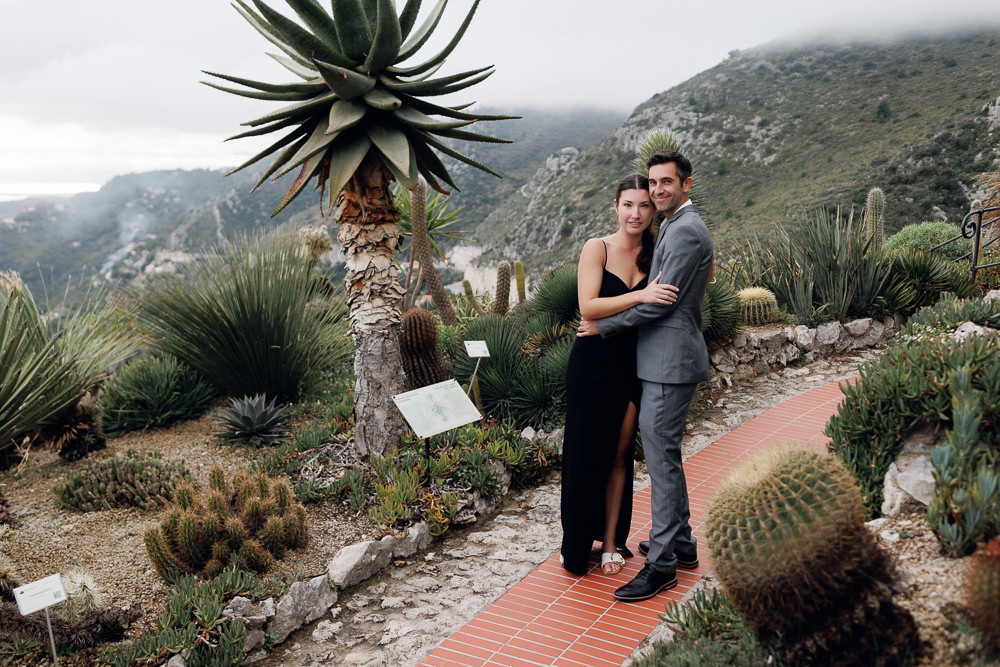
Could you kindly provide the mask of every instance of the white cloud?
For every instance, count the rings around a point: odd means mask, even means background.
[[[48,3],[33,0],[0,0],[4,29],[0,59],[0,180],[49,178],[72,181],[106,179],[117,173],[160,168],[233,165],[268,143],[243,140],[223,145],[222,140],[241,131],[240,123],[266,113],[274,106],[222,93],[199,84],[208,70],[268,81],[285,81],[290,76],[264,53],[277,50],[244,21],[227,2],[106,0]],[[605,107],[624,111],[724,60],[729,50],[749,48],[781,37],[809,35],[840,37],[847,35],[888,36],[896,31],[970,23],[998,25],[1000,6],[995,0],[954,0],[945,7],[929,0],[842,0],[838,3],[803,4],[800,0],[762,0],[753,3],[721,0],[684,5],[656,2],[630,6],[599,0],[490,0],[482,2],[467,34],[442,71],[442,75],[493,64],[497,71],[485,82],[454,96],[453,102],[477,102],[503,110],[528,107]],[[428,53],[442,46],[464,18],[473,0],[451,0]],[[282,0],[269,3],[284,14],[295,16]]]

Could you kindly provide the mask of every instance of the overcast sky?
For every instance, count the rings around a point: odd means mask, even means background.
[[[226,0],[87,0],[0,0],[0,196],[36,183],[103,183],[114,175],[155,169],[235,166],[262,147],[251,140],[222,141],[241,130],[239,124],[272,110],[275,105],[225,94],[200,84],[202,69],[279,83],[292,77],[264,53],[277,50],[246,23]],[[638,104],[723,60],[730,50],[751,48],[776,39],[897,32],[979,24],[1000,25],[999,0],[844,0],[815,3],[798,0],[709,0],[687,3],[654,0],[632,4],[601,0],[483,0],[467,34],[440,74],[449,74],[493,64],[497,72],[485,82],[458,95],[451,103],[472,102],[504,110],[527,107],[596,107],[620,110],[623,117]],[[436,35],[450,36],[471,5],[471,0],[451,0]],[[282,0],[269,3],[286,15],[294,15]],[[421,19],[436,3],[424,0]]]

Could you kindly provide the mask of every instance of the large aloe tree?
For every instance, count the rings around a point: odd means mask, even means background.
[[[256,11],[241,0],[235,0],[237,12],[284,54],[271,56],[298,79],[292,83],[270,84],[217,73],[205,73],[241,87],[207,84],[249,98],[291,103],[246,124],[252,128],[232,138],[284,132],[280,139],[236,169],[275,156],[260,182],[298,171],[276,213],[296,197],[313,177],[322,197],[328,195],[328,212],[338,209],[340,226],[338,238],[347,258],[346,295],[355,343],[357,384],[355,393],[356,445],[362,454],[381,453],[393,445],[405,427],[390,397],[404,389],[398,338],[402,293],[393,256],[399,243],[398,214],[389,187],[394,179],[411,188],[421,174],[436,191],[457,188],[437,151],[495,175],[494,171],[453,149],[443,139],[502,142],[496,138],[458,129],[474,122],[510,118],[464,111],[468,105],[449,107],[424,99],[464,90],[493,74],[491,66],[433,79],[464,34],[480,1],[476,0],[457,33],[441,51],[420,62],[414,61],[440,22],[447,0],[440,0],[417,28],[421,0],[406,0],[397,16],[394,0],[332,0],[329,12],[315,0],[286,0],[300,21],[290,19],[258,0],[252,0]]]

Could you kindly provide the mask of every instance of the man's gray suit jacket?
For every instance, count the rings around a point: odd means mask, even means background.
[[[605,338],[637,326],[637,376],[642,380],[671,384],[696,383],[709,380],[709,362],[707,348],[701,329],[701,309],[714,258],[714,250],[710,233],[693,204],[688,204],[662,223],[656,241],[649,275],[651,280],[662,270],[661,283],[673,284],[679,288],[677,301],[668,305],[643,303],[596,322],[600,335]]]

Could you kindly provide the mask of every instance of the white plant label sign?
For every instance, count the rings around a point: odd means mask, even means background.
[[[491,357],[485,340],[473,340],[471,341],[464,341],[464,343],[467,353],[470,358],[486,358]]]
[[[477,408],[454,379],[444,381],[393,396],[393,400],[416,435],[420,438],[426,438],[480,420],[481,416]]]
[[[17,588],[13,591],[20,613],[24,616],[65,601],[67,597],[60,574],[55,574]]]

